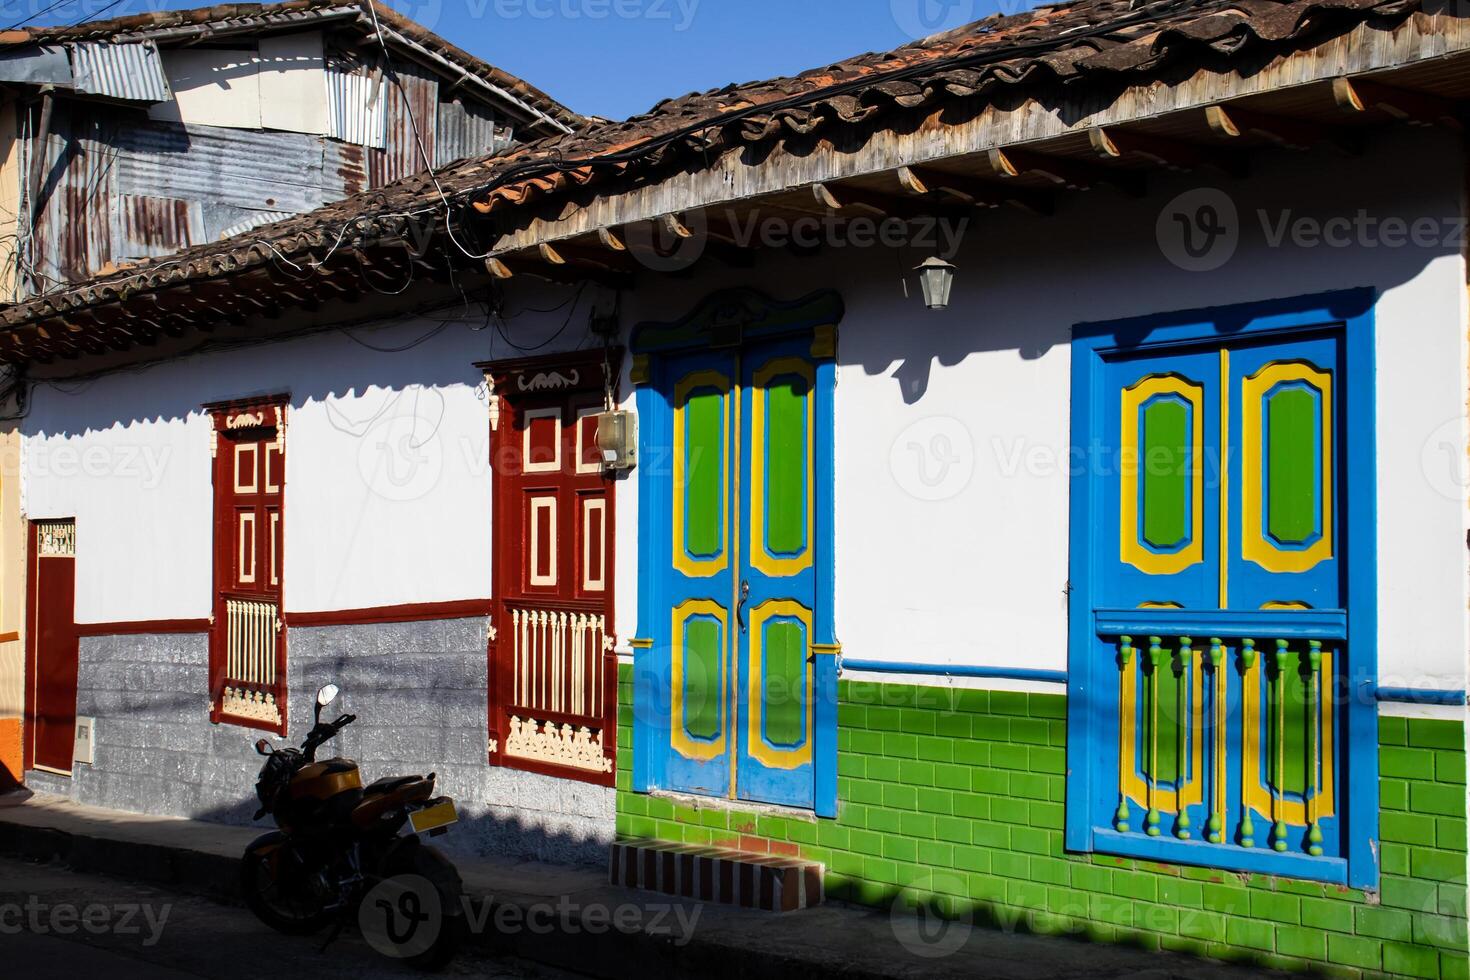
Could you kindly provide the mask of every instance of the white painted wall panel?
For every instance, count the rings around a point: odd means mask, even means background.
[[[159,103],[149,107],[149,117],[156,120],[232,128],[259,129],[262,124],[261,91],[254,49],[183,48],[162,52],[163,66],[173,97],[172,101]]]
[[[260,38],[258,74],[262,124],[265,128],[313,134],[326,134],[329,129],[322,35],[319,31],[296,34],[269,36]]]

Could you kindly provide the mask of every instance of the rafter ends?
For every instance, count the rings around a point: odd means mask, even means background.
[[[817,203],[828,209],[839,210],[843,207],[843,203],[828,186],[822,183],[816,183],[811,186]]]
[[[1089,141],[1093,149],[1101,156],[1109,158],[1120,158],[1124,153],[1118,146],[1109,132],[1102,127],[1095,127],[1088,130]]]
[[[500,259],[492,256],[486,258],[485,263],[486,269],[492,277],[503,280],[513,278],[514,274],[513,270],[504,262]]]
[[[683,239],[693,238],[694,233],[681,222],[676,214],[666,214],[657,220],[668,234]]]
[[[923,181],[910,166],[902,166],[897,169],[897,178],[902,188],[913,195],[924,195],[929,193],[929,189]]]
[[[554,248],[549,244],[544,242],[538,244],[537,248],[541,259],[548,264],[558,266],[565,265],[567,260]]]
[[[1343,110],[1352,113],[1360,113],[1376,108],[1402,121],[1420,125],[1432,125],[1446,121],[1456,128],[1463,128],[1463,110],[1459,103],[1433,95],[1386,86],[1367,79],[1342,76],[1333,80],[1332,89],[1335,102]]]
[[[1242,135],[1242,130],[1223,106],[1213,105],[1206,107],[1206,119],[1210,129],[1219,136],[1234,138]]]
[[[627,251],[627,245],[622,239],[609,228],[599,228],[597,233],[600,243],[606,248],[613,251],[622,252]]]

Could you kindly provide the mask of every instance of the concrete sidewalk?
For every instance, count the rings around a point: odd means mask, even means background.
[[[1241,978],[1261,973],[1186,957],[916,919],[906,915],[833,903],[799,912],[776,914],[677,900],[664,895],[611,887],[604,871],[508,861],[458,859],[461,872],[482,923],[473,941],[488,949],[599,977],[699,976],[708,980],[754,976],[767,980],[902,978],[971,978],[1170,977]],[[159,884],[238,903],[237,866],[239,853],[263,828],[245,828],[173,818],[143,816],[82,806],[62,798],[22,792],[0,797],[0,853],[38,861],[60,861],[75,869]]]

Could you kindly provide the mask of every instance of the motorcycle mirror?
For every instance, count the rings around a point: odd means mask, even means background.
[[[258,740],[255,744],[256,751],[261,755],[269,755],[271,750],[267,740],[263,738]]]
[[[334,684],[328,684],[319,689],[316,700],[315,713],[316,722],[320,722],[321,715],[323,708],[330,704],[337,698],[339,691],[338,687]]]

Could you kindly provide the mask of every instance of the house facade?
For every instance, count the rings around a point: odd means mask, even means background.
[[[1087,2],[1010,17],[809,75],[677,100],[648,116],[530,145],[416,180],[3,311],[9,364],[25,366],[20,503],[29,529],[27,784],[96,805],[246,820],[257,732],[293,737],[319,683],[337,682],[358,722],[341,747],[371,771],[434,770],[465,813],[454,847],[609,865],[614,881],[719,899],[702,861],[815,869],[827,897],[1289,968],[1453,978],[1466,970],[1467,385],[1466,167],[1457,72],[1470,38],[1455,12],[1366,2],[1146,9]],[[161,332],[143,348],[118,329]]]

